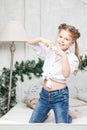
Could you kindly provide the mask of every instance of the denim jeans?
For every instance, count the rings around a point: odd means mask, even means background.
[[[40,97],[38,102],[34,110],[33,111],[33,112],[29,121],[29,123],[40,123],[44,122],[47,118],[48,117],[47,115],[50,110],[53,109],[54,113],[55,121],[57,123],[71,123],[72,121],[71,115],[70,117],[68,113],[69,111],[69,106],[68,102],[69,96],[69,92],[68,87],[66,87],[64,88],[59,90],[49,91],[48,91],[43,88],[42,87],[42,91],[40,93]]]

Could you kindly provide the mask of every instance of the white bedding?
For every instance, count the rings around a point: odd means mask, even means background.
[[[12,109],[1,118],[0,119],[0,124],[29,124],[28,122],[30,117],[33,110],[27,107],[26,104],[25,104],[21,102],[17,104],[12,108]],[[70,109],[75,112],[75,113],[78,117],[78,118],[73,120],[72,124],[87,124],[87,106],[80,106],[78,107],[71,107]],[[43,123],[54,123],[53,111],[51,111],[51,116]]]

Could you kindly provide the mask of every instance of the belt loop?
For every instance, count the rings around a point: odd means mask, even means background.
[[[60,91],[58,93],[60,94],[61,93],[61,89],[57,90]]]

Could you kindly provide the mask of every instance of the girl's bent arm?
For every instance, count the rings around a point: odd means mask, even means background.
[[[62,59],[62,70],[63,76],[67,78],[68,77],[70,76],[70,66],[68,58],[65,52],[63,51],[59,48],[58,48],[56,52],[55,50],[55,52],[58,58],[60,55]]]
[[[66,76],[66,78],[70,76],[70,66],[67,55],[65,53],[62,57],[62,71],[65,78]]]
[[[51,46],[52,42],[52,41],[45,39],[41,37],[39,37],[28,41],[27,43],[33,45],[35,45],[39,43],[40,42],[41,42],[47,47]]]
[[[33,45],[37,44],[42,41],[40,37],[38,38],[36,38],[28,41],[27,43]]]

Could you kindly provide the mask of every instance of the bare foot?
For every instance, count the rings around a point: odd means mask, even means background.
[[[69,111],[69,115],[73,118],[71,119],[76,119],[78,117],[74,114],[75,113],[70,110]]]
[[[51,112],[48,112],[47,116],[48,114],[48,118],[51,116]]]

